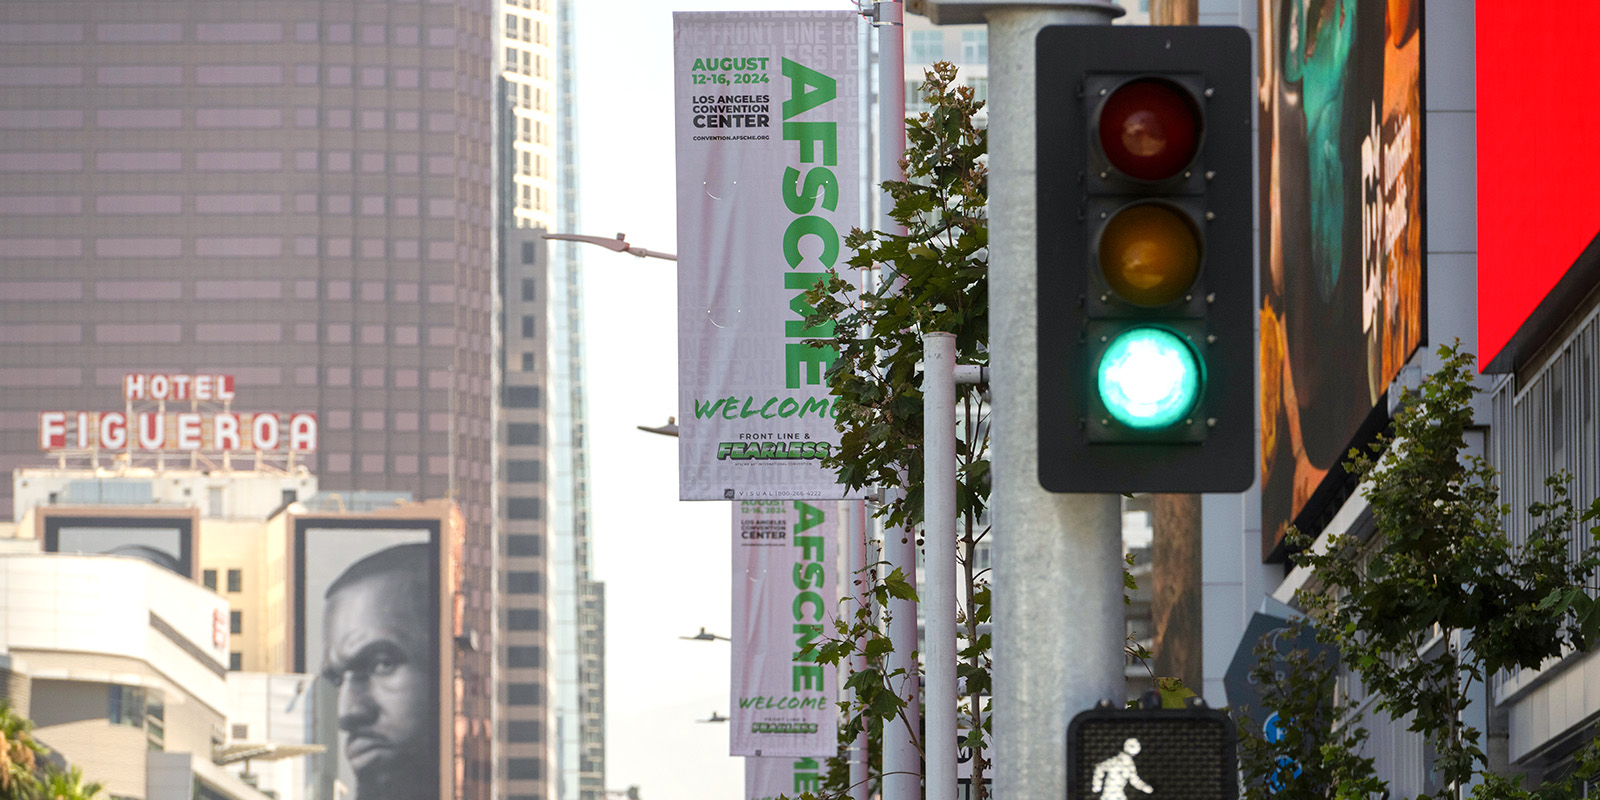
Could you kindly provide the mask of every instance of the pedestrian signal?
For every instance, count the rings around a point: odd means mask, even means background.
[[[1123,710],[1101,707],[1076,715],[1067,730],[1067,800],[1140,800],[1148,795],[1151,800],[1236,800],[1238,794],[1235,726],[1225,713],[1209,708]]]

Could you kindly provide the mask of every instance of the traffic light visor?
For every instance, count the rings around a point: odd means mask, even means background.
[[[1161,306],[1183,297],[1193,284],[1199,270],[1200,250],[1195,230],[1185,216],[1173,207],[1158,203],[1141,203],[1124,207],[1115,213],[1102,231],[1098,249],[1098,260],[1108,286],[1123,299],[1140,306]]]
[[[1150,430],[1164,428],[1185,420],[1197,403],[1202,385],[1201,365],[1193,350],[1181,337],[1167,329],[1155,327],[1137,327],[1119,333],[1102,355],[1096,371],[1096,383],[1098,394],[1108,413],[1119,422],[1132,428]]]
[[[1139,78],[1122,84],[1111,92],[1099,109],[1098,134],[1102,151],[1113,167],[1130,177],[1146,181],[1161,181],[1177,175],[1194,160],[1199,147],[1201,129],[1199,109],[1187,91],[1171,81],[1159,78]]]

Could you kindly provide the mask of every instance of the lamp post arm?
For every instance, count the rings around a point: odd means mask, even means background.
[[[675,254],[635,247],[625,241],[625,234],[620,233],[614,238],[574,234],[544,232],[540,235],[545,239],[586,243],[598,245],[614,252],[627,253],[640,258],[652,257],[676,262],[677,258]]]

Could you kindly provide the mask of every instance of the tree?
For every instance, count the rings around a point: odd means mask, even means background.
[[[1548,658],[1591,647],[1600,624],[1591,596],[1600,547],[1569,548],[1573,532],[1600,521],[1600,500],[1586,510],[1575,509],[1566,489],[1571,477],[1561,473],[1547,480],[1548,500],[1526,510],[1538,522],[1526,542],[1510,542],[1501,527],[1509,508],[1500,502],[1495,471],[1482,456],[1468,454],[1464,433],[1472,423],[1473,358],[1448,344],[1440,348],[1442,367],[1403,403],[1388,432],[1364,449],[1352,449],[1346,468],[1360,480],[1372,513],[1374,532],[1369,542],[1350,534],[1331,537],[1323,547],[1294,530],[1288,538],[1297,562],[1311,568],[1315,586],[1297,595],[1323,642],[1336,646],[1344,665],[1383,712],[1424,736],[1435,755],[1439,800],[1471,794],[1479,800],[1564,797],[1571,787],[1553,786],[1534,792],[1488,770],[1479,730],[1461,721],[1476,688],[1497,670],[1536,667]],[[1290,659],[1292,678],[1269,704],[1283,718],[1317,723],[1293,725],[1278,742],[1244,741],[1246,776],[1254,778],[1251,798],[1264,798],[1269,784],[1277,783],[1276,798],[1369,796],[1385,788],[1359,750],[1366,734],[1351,714],[1351,698],[1334,696],[1332,668]],[[1599,764],[1591,750],[1584,767],[1587,775]]]
[[[813,341],[814,346],[836,346],[839,354],[828,376],[839,413],[840,445],[824,463],[836,470],[841,483],[853,489],[870,485],[902,489],[900,496],[876,511],[886,529],[915,525],[922,519],[922,448],[921,335],[928,330],[954,333],[958,363],[987,364],[987,132],[973,123],[983,105],[970,87],[956,84],[956,67],[943,61],[928,70],[921,94],[930,109],[906,121],[907,149],[900,162],[908,180],[883,183],[893,202],[891,217],[907,229],[906,235],[855,229],[845,241],[854,254],[848,263],[855,269],[883,268],[875,288],[859,288],[835,270],[806,296],[815,308],[806,325],[833,323],[836,339]],[[967,645],[959,654],[958,677],[967,690],[963,703],[975,765],[975,800],[982,800],[983,738],[989,722],[978,698],[989,691],[989,634],[978,632],[989,613],[987,581],[974,559],[987,530],[985,507],[988,492],[987,405],[977,390],[961,396],[957,508],[961,521],[957,551],[965,592],[956,616]],[[846,706],[841,739],[849,742],[865,727],[876,737],[884,724],[903,725],[916,732],[919,713],[893,692],[887,658],[892,649],[883,620],[871,607],[854,607],[839,624],[836,637],[821,646],[818,660],[836,665],[847,663],[852,653],[863,653],[869,666],[846,681],[856,698]],[[916,600],[915,591],[898,571],[886,573],[876,564],[859,577],[881,608],[890,596]],[[834,768],[825,786],[832,797],[847,793],[845,770]]]
[[[78,767],[59,768],[46,758],[50,750],[31,736],[33,723],[25,717],[15,713],[7,703],[0,702],[0,800],[93,800],[101,790],[101,784],[86,781]]]

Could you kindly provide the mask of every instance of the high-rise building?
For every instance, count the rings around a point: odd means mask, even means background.
[[[577,800],[580,784],[591,798],[603,789],[603,718],[598,612],[585,624],[582,602],[600,589],[588,579],[587,462],[583,436],[581,285],[575,248],[564,244],[546,245],[545,231],[577,233],[575,122],[572,4],[566,0],[501,0],[500,9],[502,99],[499,172],[501,217],[500,332],[501,405],[497,433],[501,525],[500,576],[504,608],[503,647],[498,664],[504,705],[499,764],[499,795],[514,800]],[[536,591],[530,591],[532,574],[540,575]]]
[[[234,375],[238,407],[315,411],[322,436],[311,465],[326,490],[392,490],[456,500],[466,520],[465,575],[468,618],[474,631],[492,631],[492,306],[493,302],[492,113],[496,10],[490,0],[397,0],[358,3],[312,0],[220,4],[187,0],[5,4],[0,18],[0,259],[0,471],[38,463],[38,413],[47,410],[116,408],[124,372]],[[464,798],[489,796],[492,730],[485,724],[463,734]],[[495,695],[484,680],[465,687],[463,703],[487,707]]]

